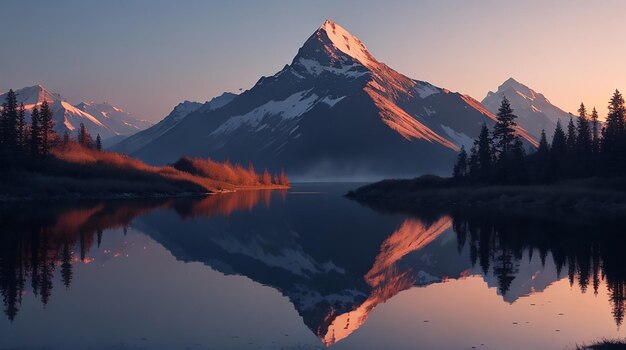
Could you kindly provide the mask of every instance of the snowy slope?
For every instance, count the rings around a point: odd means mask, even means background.
[[[477,135],[482,123],[493,124],[495,117],[478,102],[470,97],[421,81],[410,79],[375,59],[361,41],[336,23],[327,20],[301,47],[291,63],[273,76],[263,77],[251,88],[220,109],[191,113],[175,126],[148,144],[130,153],[152,163],[160,164],[171,162],[182,155],[210,157],[220,160],[226,159],[246,164],[251,161],[256,165],[274,170],[284,167],[292,176],[324,179],[365,178],[369,179],[391,176],[412,176],[427,172],[449,174],[456,153],[462,145],[468,146]],[[536,143],[528,134],[519,131],[529,143]]]
[[[27,113],[27,122],[30,122],[30,113],[35,105],[40,105],[44,100],[49,103],[53,112],[53,117],[56,131],[61,135],[66,131],[74,133],[79,129],[80,123],[83,123],[88,130],[94,137],[99,133],[104,140],[111,138],[129,135],[150,126],[149,122],[137,119],[133,117],[128,113],[119,108],[106,103],[97,104],[95,103],[81,103],[75,106],[68,102],[60,95],[49,91],[41,85],[30,86],[15,91],[17,96],[18,103],[24,103]],[[0,100],[4,100],[6,96],[0,94]]]
[[[208,112],[222,107],[234,99],[237,95],[230,93],[225,93],[216,97],[205,103],[186,101],[178,104],[165,118],[155,125],[124,140],[110,148],[115,151],[131,154],[144,147],[154,140],[158,138],[174,127],[188,115],[193,112],[199,111]]]
[[[525,129],[535,138],[540,138],[541,130],[545,129],[547,135],[551,136],[558,120],[564,125],[569,121],[569,114],[553,104],[542,94],[537,92],[525,85],[520,83],[513,78],[509,78],[503,84],[499,86],[496,92],[490,91],[481,103],[491,112],[496,114],[504,95],[510,102],[514,112],[518,117],[517,121],[520,126]]]
[[[113,130],[119,135],[131,135],[139,131],[143,130],[152,126],[152,123],[145,120],[138,119],[127,112],[106,102],[101,103],[91,102],[81,102],[75,107],[93,116]]]

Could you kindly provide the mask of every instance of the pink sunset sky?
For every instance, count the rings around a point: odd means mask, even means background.
[[[596,106],[603,118],[609,97],[615,89],[626,90],[626,2],[617,0],[599,1],[566,0],[560,1],[369,1],[357,0],[335,1],[120,1],[9,1],[3,2],[0,20],[3,30],[0,43],[4,49],[0,55],[0,91],[40,83],[75,103],[85,100],[108,101],[136,115],[156,122],[161,119],[178,103],[184,100],[204,101],[225,91],[236,92],[250,88],[262,75],[272,75],[288,64],[306,39],[329,17],[362,40],[375,57],[407,76],[470,95],[480,100],[510,76],[547,96],[553,103],[567,111],[575,112],[582,100],[589,108]]]

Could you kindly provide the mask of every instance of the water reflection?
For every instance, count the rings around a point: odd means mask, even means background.
[[[373,266],[365,275],[365,279],[371,290],[370,294],[366,300],[349,312],[338,315],[333,313],[329,314],[329,318],[334,317],[325,332],[317,334],[327,347],[345,338],[357,329],[366,321],[369,314],[378,304],[383,303],[398,293],[415,285],[425,285],[439,280],[423,273],[423,270],[415,270],[413,265],[400,265],[401,260],[413,252],[419,251],[431,243],[444,232],[450,228],[452,221],[449,217],[444,217],[429,225],[425,225],[424,221],[413,219],[408,219],[403,222],[400,228],[391,234],[381,245],[380,252],[376,257]]]
[[[73,274],[73,264],[78,263],[88,264],[92,261],[88,254],[93,245],[100,246],[104,230],[115,228],[127,228],[135,218],[158,209],[174,210],[183,218],[191,218],[199,216],[228,216],[238,210],[251,210],[261,202],[269,207],[270,191],[243,191],[235,193],[192,199],[174,199],[119,201],[64,203],[37,203],[5,204],[0,207],[0,221],[3,225],[0,229],[0,291],[3,297],[4,311],[9,320],[13,321],[18,313],[23,296],[28,289],[44,306],[49,302],[52,292],[55,272],[59,273],[63,284],[67,289],[71,285]],[[286,191],[277,191],[283,198]],[[119,255],[119,252],[112,252],[113,256]]]
[[[69,289],[75,276],[73,270],[76,264],[89,264],[92,260],[91,251],[100,246],[108,229],[133,226],[169,250],[180,261],[202,263],[226,275],[243,275],[262,285],[269,286],[288,298],[308,328],[328,347],[345,339],[365,324],[373,309],[405,290],[475,276],[496,288],[503,302],[514,303],[524,296],[541,292],[563,277],[581,291],[598,294],[599,287],[606,285],[615,325],[623,324],[626,277],[624,226],[613,221],[565,217],[536,217],[487,213],[414,213],[410,216],[378,215],[354,203],[323,196],[300,196],[284,192],[246,191],[206,198],[87,202],[76,204],[7,205],[0,207],[0,284],[6,317],[11,320],[17,318],[24,294],[31,292],[44,306],[51,299],[56,275],[62,286]]]
[[[610,220],[591,220],[587,218],[534,218],[478,213],[474,215],[462,214],[455,214],[454,228],[458,238],[459,250],[468,245],[472,266],[478,265],[485,276],[495,276],[500,293],[506,297],[522,266],[530,264],[535,253],[539,254],[541,264],[545,269],[547,256],[551,255],[557,280],[563,275],[567,275],[571,287],[577,285],[584,294],[591,287],[597,296],[602,279],[606,282],[608,292],[613,309],[613,315],[616,325],[620,326],[623,322],[626,279],[626,262],[623,251],[626,246],[625,227],[618,221]]]

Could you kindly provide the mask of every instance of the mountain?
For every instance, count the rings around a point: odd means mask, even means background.
[[[145,120],[138,119],[127,112],[106,102],[101,103],[91,102],[82,102],[75,106],[75,107],[93,116],[115,132],[119,135],[132,135],[139,131],[143,130],[152,126],[153,124]]]
[[[208,112],[222,107],[232,101],[238,95],[231,93],[225,93],[204,103],[185,101],[177,105],[165,118],[155,125],[132,136],[114,145],[111,149],[118,152],[131,154],[142,148],[147,146],[151,142],[164,134],[178,124],[184,117],[193,112],[198,111]]]
[[[273,76],[261,78],[253,87],[234,98],[232,102],[216,110],[192,112],[171,129],[131,154],[153,164],[170,163],[182,155],[209,157],[219,160],[227,159],[245,164],[251,161],[258,167],[267,167],[274,172],[283,166],[293,179],[366,179],[396,176],[414,176],[421,173],[449,174],[456,154],[461,146],[469,147],[483,123],[493,124],[495,117],[473,98],[421,81],[411,79],[395,71],[372,56],[361,41],[337,24],[327,20],[301,47],[292,62]],[[520,133],[530,144],[537,142],[521,129]]]
[[[81,103],[74,106],[57,93],[52,93],[41,85],[30,86],[15,91],[19,103],[24,103],[28,115],[26,119],[30,123],[30,113],[35,105],[40,105],[44,100],[49,103],[53,112],[53,117],[55,124],[55,129],[60,135],[67,131],[76,133],[82,122],[94,138],[99,133],[103,140],[115,138],[132,134],[151,126],[151,123],[136,118],[119,108],[106,103]],[[0,101],[4,101],[6,96],[0,94]]]
[[[509,78],[503,84],[499,86],[496,92],[489,91],[487,95],[481,103],[492,113],[497,113],[499,107],[503,96],[506,96],[510,102],[514,112],[518,117],[517,123],[536,139],[540,139],[541,130],[544,129],[548,137],[552,136],[558,120],[561,120],[563,127],[569,120],[569,114],[553,104],[542,94],[537,92],[525,85],[520,83],[513,78]]]
[[[148,235],[171,252],[176,259],[186,262],[200,262],[223,274],[244,276],[264,286],[273,288],[289,299],[304,322],[327,347],[348,337],[365,324],[372,311],[405,290],[474,276],[483,279],[485,285],[495,289],[504,302],[513,303],[528,295],[541,292],[561,277],[554,262],[539,254],[529,256],[526,250],[517,258],[501,261],[510,248],[499,248],[477,251],[477,247],[488,245],[484,241],[469,243],[472,238],[455,231],[452,217],[420,219],[415,217],[405,218],[387,215],[375,220],[362,220],[370,214],[365,207],[336,200],[341,195],[328,188],[328,195],[316,196],[312,201],[300,201],[288,196],[286,202],[278,192],[241,191],[225,197],[210,196],[192,204],[185,200],[174,206],[175,212],[142,212],[142,216],[133,222],[132,227]],[[511,272],[505,291],[502,273],[507,266]],[[476,234],[475,239],[488,239]],[[313,207],[318,215],[310,215]],[[267,228],[261,233],[257,227]],[[366,231],[367,235],[357,234]]]

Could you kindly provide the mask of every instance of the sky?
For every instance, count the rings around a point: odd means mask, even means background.
[[[575,112],[582,100],[589,107],[596,106],[601,115],[605,114],[609,98],[616,88],[626,92],[626,0],[589,1],[577,0],[548,1],[458,0],[417,1],[321,0],[314,1],[284,0],[163,1],[159,0],[61,0],[55,1],[3,0],[0,9],[0,92],[40,83],[74,103],[85,101],[107,101],[143,118],[157,122],[183,100],[205,101],[225,91],[236,92],[250,88],[260,77],[273,75],[290,62],[304,42],[328,17],[361,39],[376,58],[409,77],[473,96],[480,100],[510,76],[547,96],[551,102],[567,111]]]

